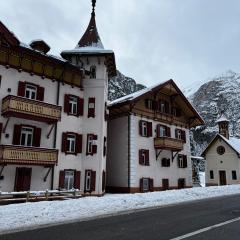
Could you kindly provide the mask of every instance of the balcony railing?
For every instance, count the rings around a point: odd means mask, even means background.
[[[15,117],[27,119],[44,122],[51,123],[53,123],[61,120],[61,107],[59,106],[50,104],[21,97],[10,95],[9,95],[2,99],[2,115],[5,117]]]
[[[158,137],[160,138],[155,138],[154,141],[154,147],[157,149],[166,149],[174,151],[179,151],[183,150],[183,144],[184,144],[182,140],[166,137]]]
[[[8,164],[14,164],[35,165],[39,165],[44,166],[53,165],[57,164],[58,160],[58,150],[54,149],[49,149],[30,147],[11,145],[0,145],[0,163],[1,165]]]

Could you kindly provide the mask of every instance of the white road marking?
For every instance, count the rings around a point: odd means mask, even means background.
[[[178,240],[185,239],[192,236],[208,231],[222,226],[235,222],[240,221],[240,217],[236,218],[214,225],[204,228],[198,230],[184,235],[171,239],[169,240]]]

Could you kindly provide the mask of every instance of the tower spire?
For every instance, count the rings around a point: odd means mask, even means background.
[[[96,15],[95,14],[95,12],[96,0],[92,0],[92,14]]]
[[[79,44],[75,47],[77,48],[84,47],[93,47],[97,48],[104,49],[104,48],[97,30],[96,22],[95,18],[95,14],[96,0],[92,0],[92,9],[91,18],[88,26],[84,34],[78,43]]]

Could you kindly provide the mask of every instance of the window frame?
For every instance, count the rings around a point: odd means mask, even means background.
[[[67,133],[66,140],[67,144],[67,148],[68,148],[66,152],[68,153],[66,154],[76,154],[76,134],[72,133]],[[72,148],[73,146],[74,150],[72,151],[71,147]]]
[[[142,129],[142,135],[143,137],[147,137],[148,135],[148,125],[147,121],[142,121],[141,127]]]
[[[25,87],[24,96],[26,98],[30,100],[37,100],[38,87],[35,85],[30,83],[26,83]],[[33,99],[32,95],[34,92],[35,96]],[[27,97],[27,92],[29,92],[29,97]]]
[[[86,192],[90,192],[91,190],[91,185],[92,171],[90,170],[86,170],[85,175],[85,190]]]
[[[69,108],[69,115],[78,115],[78,97],[73,95],[69,95],[69,102],[68,100]],[[73,110],[75,109],[75,111]],[[75,105],[75,108],[74,107]]]
[[[21,126],[20,141],[20,146],[31,147],[33,146],[34,136],[34,128],[29,126]],[[21,138],[23,138],[23,134],[25,134],[25,138],[24,142],[26,143],[22,144],[23,139]],[[28,137],[31,136],[30,145],[28,143],[28,139],[29,141]],[[28,131],[29,130],[31,131]]]
[[[97,74],[97,67],[94,65],[93,64],[90,68],[90,76],[89,74],[90,79],[96,79],[96,74],[97,76],[96,72]]]
[[[143,188],[142,186],[143,192],[147,192],[150,191],[150,179],[148,178],[142,178],[142,184]],[[144,188],[144,184],[146,184],[147,182],[147,188]]]
[[[75,175],[75,170],[74,170],[68,169],[70,170],[64,170],[64,189],[69,190],[74,189]],[[71,173],[70,172],[72,173],[71,178],[69,176],[68,178],[67,185],[68,185],[66,189],[66,185],[65,184],[67,173]],[[70,183],[71,183],[72,185],[71,189],[70,187]],[[72,184],[71,181],[71,180],[72,178]]]

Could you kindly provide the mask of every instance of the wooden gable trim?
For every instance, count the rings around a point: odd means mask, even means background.
[[[18,46],[20,43],[20,41],[15,37],[13,33],[9,31],[7,27],[0,21],[0,36],[1,34],[0,39],[1,37],[5,38],[6,41],[12,46]]]

